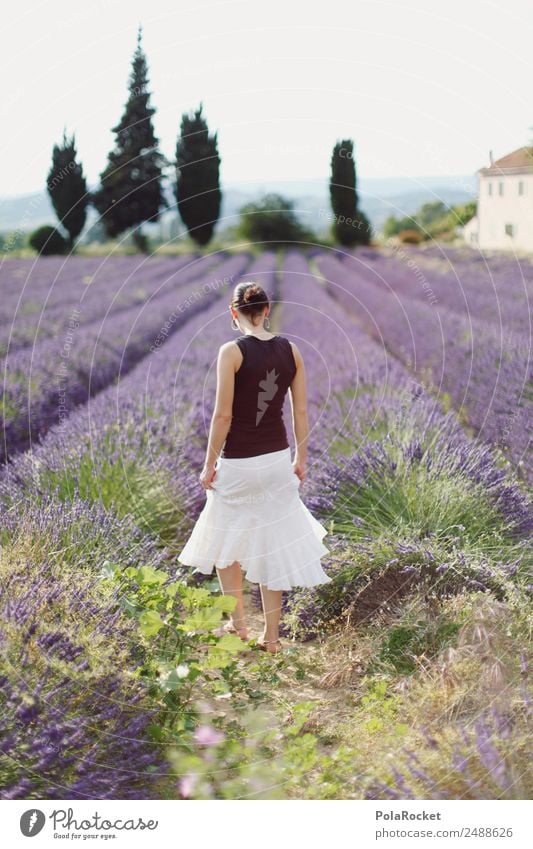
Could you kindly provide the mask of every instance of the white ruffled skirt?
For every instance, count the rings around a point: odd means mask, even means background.
[[[273,590],[289,590],[295,587],[309,587],[330,582],[331,578],[323,571],[320,560],[329,550],[322,541],[328,531],[311,513],[300,498],[300,480],[292,469],[290,447],[282,450],[244,458],[218,458],[215,468],[216,473],[211,490],[206,490],[206,503],[199,516],[185,546],[178,557],[179,562],[205,574],[211,574],[216,566],[219,570],[238,560],[248,581],[262,584]]]

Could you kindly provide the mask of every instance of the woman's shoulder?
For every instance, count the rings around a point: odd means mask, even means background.
[[[299,366],[303,359],[300,351],[296,343],[289,340],[287,340],[293,355],[294,361],[297,369]]]
[[[242,357],[241,348],[239,344],[239,339],[231,340],[220,345],[219,350],[219,357],[222,359],[234,360],[235,362],[240,357]]]

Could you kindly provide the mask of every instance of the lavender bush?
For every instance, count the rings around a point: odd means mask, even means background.
[[[531,415],[529,388],[531,379],[528,336],[486,320],[452,310],[447,305],[412,297],[403,293],[387,269],[387,277],[380,275],[380,266],[366,266],[347,255],[341,263],[334,255],[316,257],[317,267],[326,280],[328,289],[368,332],[409,369],[419,382],[445,400],[449,398],[464,422],[472,427],[476,437],[502,449],[526,477],[530,476],[528,419]],[[407,273],[398,261],[394,271],[399,278]]]
[[[136,628],[122,614],[113,591],[103,594],[94,566],[111,553],[121,555],[124,563],[158,563],[162,554],[128,520],[118,521],[100,508],[73,502],[71,515],[51,500],[41,508],[29,507],[24,515],[3,520],[0,595],[1,616],[0,645],[1,668],[0,675],[0,796],[6,799],[29,798],[154,798],[165,771],[164,757],[148,734],[155,712],[136,677]]]
[[[65,332],[71,315],[75,315],[80,325],[87,325],[96,320],[163,294],[186,282],[187,277],[197,273],[198,257],[192,255],[173,258],[146,257],[141,262],[133,257],[106,257],[99,260],[74,257],[63,259],[60,266],[50,258],[42,258],[44,262],[16,261],[5,263],[0,270],[0,284],[4,300],[0,306],[0,355],[5,355],[50,337],[56,338]],[[207,258],[201,263],[206,274],[210,265]],[[16,272],[24,274],[23,278],[15,278],[15,286],[11,281]],[[211,257],[212,266],[217,263],[217,255]]]
[[[7,356],[2,364],[4,387],[2,398],[3,428],[0,458],[8,457],[28,446],[33,439],[43,436],[53,423],[65,420],[72,410],[128,371],[154,347],[158,347],[197,312],[203,310],[217,295],[226,278],[231,279],[243,271],[249,261],[247,255],[235,255],[223,259],[212,272],[206,275],[200,261],[185,269],[185,281],[180,285],[180,272],[175,289],[148,300],[141,305],[127,308],[81,327],[76,316],[68,322],[62,335],[56,340],[44,340],[32,348],[22,349]]]
[[[289,254],[283,269],[282,290],[286,334],[297,342],[304,355],[308,372],[311,431],[310,471],[304,498],[311,509],[324,520],[334,522],[332,584],[309,591],[296,591],[285,597],[285,624],[295,635],[310,637],[345,611],[372,575],[392,594],[407,581],[402,576],[391,578],[387,570],[396,563],[424,575],[443,591],[464,586],[496,587],[509,571],[527,583],[527,542],[532,525],[530,504],[507,470],[498,467],[488,448],[467,438],[452,413],[444,414],[439,405],[386,350],[366,335],[353,317],[332,300],[326,287],[311,275],[301,254]],[[335,550],[344,539],[348,553],[338,561]],[[406,564],[404,554],[408,552],[414,555]],[[380,610],[380,597],[373,609]]]

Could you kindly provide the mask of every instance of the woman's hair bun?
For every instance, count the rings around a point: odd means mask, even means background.
[[[260,301],[265,302],[265,294],[262,288],[257,284],[252,284],[245,289],[243,296],[243,301],[246,303],[256,303]]]
[[[258,284],[250,281],[242,281],[235,288],[230,302],[230,306],[237,310],[240,310],[243,315],[252,319],[256,315],[261,315],[267,306],[270,306],[270,301],[268,296],[264,289]]]

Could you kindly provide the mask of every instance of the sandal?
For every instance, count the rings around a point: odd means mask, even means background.
[[[279,638],[275,640],[259,641],[256,643],[257,647],[263,651],[268,652],[274,654],[280,653],[284,651],[282,644]],[[270,644],[275,644],[279,647],[274,651],[270,651],[266,646]]]

